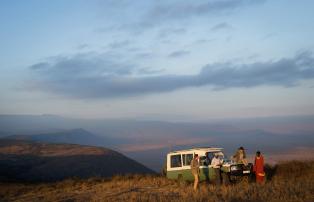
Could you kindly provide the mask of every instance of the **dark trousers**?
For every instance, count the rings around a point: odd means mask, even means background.
[[[215,181],[216,185],[220,185],[221,183],[221,181],[220,168],[214,168],[215,174]]]

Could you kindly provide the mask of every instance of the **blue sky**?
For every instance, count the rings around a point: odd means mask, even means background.
[[[170,1],[77,1],[38,1],[0,1],[0,94],[0,113],[11,114],[55,114],[74,117],[93,118],[125,118],[192,121],[225,118],[293,115],[314,114],[314,40],[314,2],[310,0],[295,1],[291,0],[230,0]]]

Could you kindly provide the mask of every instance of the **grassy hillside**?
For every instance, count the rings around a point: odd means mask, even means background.
[[[72,177],[87,178],[98,176],[104,177],[108,177],[119,174],[134,173],[154,173],[151,170],[131,159],[115,151],[106,148],[68,144],[51,144],[20,140],[0,139],[0,181],[40,182],[55,181]]]
[[[259,185],[254,183],[246,184],[245,183],[219,187],[202,183],[198,192],[193,192],[192,184],[179,184],[175,181],[169,180],[160,176],[139,175],[117,176],[109,179],[93,178],[86,180],[72,179],[56,183],[42,184],[32,184],[0,183],[0,197],[1,201],[181,201],[228,201],[232,202],[243,201],[267,201],[302,202],[309,202],[314,201],[314,161],[310,162],[303,162],[291,161],[293,162],[282,163],[274,167],[267,167],[268,181],[263,185]]]

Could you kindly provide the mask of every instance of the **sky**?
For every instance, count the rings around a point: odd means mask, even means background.
[[[10,1],[0,0],[0,114],[52,114],[70,117],[184,121],[199,121],[226,118],[241,118],[314,114],[314,1],[310,0],[188,0],[162,0],[158,1],[142,0],[135,1],[97,0],[86,1],[82,0],[48,0]]]

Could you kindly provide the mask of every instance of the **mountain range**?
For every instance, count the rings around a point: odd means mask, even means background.
[[[170,150],[182,149],[201,146],[216,146],[225,148],[225,153],[230,156],[240,146],[244,146],[249,154],[254,154],[256,150],[260,150],[264,153],[288,153],[292,151],[296,148],[305,147],[314,148],[314,116],[286,117],[276,117],[227,120],[215,121],[208,123],[169,122],[155,121],[131,120],[95,120],[66,118],[53,115],[0,115],[0,136],[15,139],[19,139],[30,140],[39,142],[62,143],[67,143],[105,147],[113,149],[131,158],[156,171],[160,171],[166,155]]]
[[[103,137],[95,135],[81,128],[77,128],[79,129],[63,130],[59,130],[61,131],[34,134],[22,135],[12,135],[6,136],[4,137],[8,139],[23,140],[27,140],[39,142],[54,143],[66,143],[83,145],[96,146],[101,146],[101,147],[112,144],[112,138]]]

